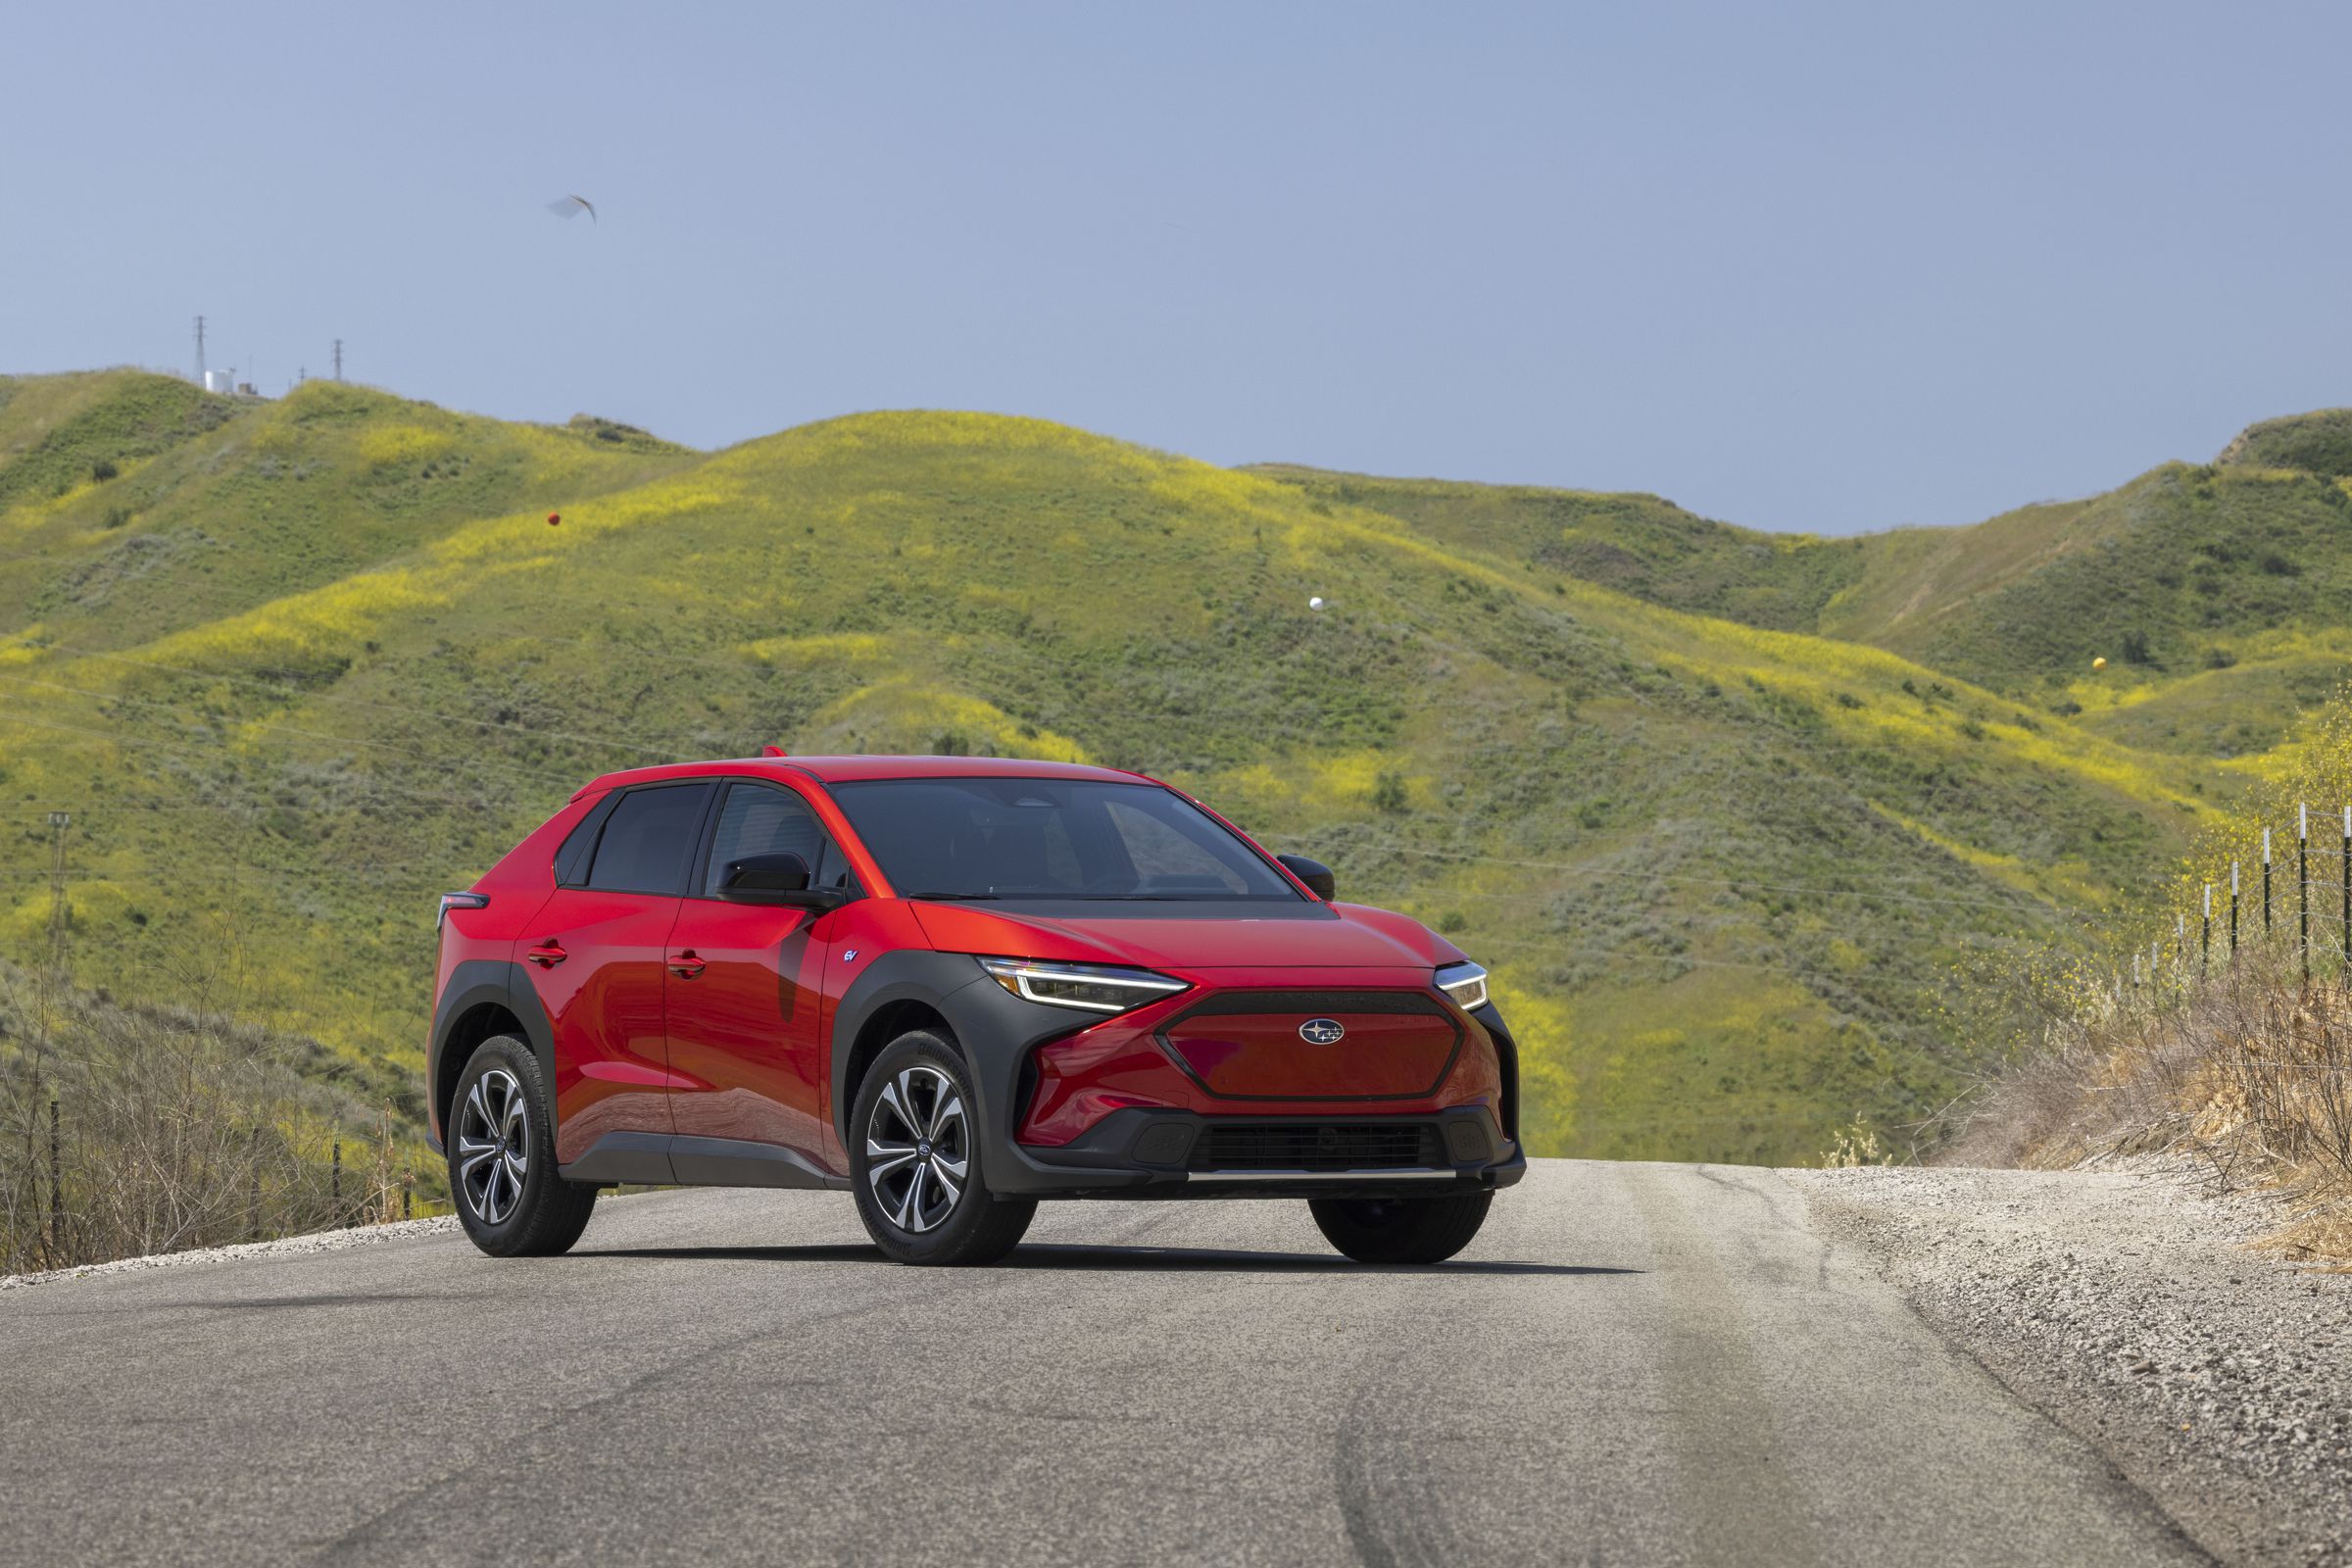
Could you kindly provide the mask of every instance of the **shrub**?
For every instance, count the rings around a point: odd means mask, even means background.
[[[1371,803],[1374,808],[1385,813],[1395,814],[1404,811],[1409,804],[1409,797],[1402,774],[1392,771],[1384,771],[1378,775],[1371,796]]]
[[[94,461],[91,466],[91,477],[94,482],[104,483],[112,480],[119,476],[119,469],[116,464],[108,459],[101,458]]]

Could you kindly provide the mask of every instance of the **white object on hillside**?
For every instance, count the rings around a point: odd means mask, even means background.
[[[1325,607],[1326,601],[1320,596],[1311,596],[1308,603],[1310,611],[1320,611]]]

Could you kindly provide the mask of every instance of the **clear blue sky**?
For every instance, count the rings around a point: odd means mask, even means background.
[[[1827,531],[1973,519],[2026,501],[2100,490],[2167,457],[2206,458],[2251,418],[2352,400],[2352,7],[2151,5],[931,7],[162,6],[76,4],[12,13],[0,118],[0,371],[191,363],[190,318],[208,315],[214,366],[252,367],[272,392],[345,339],[349,376],[463,409],[546,420],[589,410],[710,447],[853,409],[956,406],[1044,416],[1222,463],[1276,459],[1383,472],[1651,490],[1729,521]],[[556,220],[542,204],[572,190],[599,204],[602,221]]]

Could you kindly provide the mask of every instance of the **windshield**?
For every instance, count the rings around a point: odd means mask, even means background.
[[[1299,896],[1282,876],[1222,825],[1173,792],[1153,785],[1026,778],[931,778],[853,782],[832,786],[841,808],[897,890],[905,897],[968,900],[1079,899],[1188,901],[1253,899],[1298,902]]]

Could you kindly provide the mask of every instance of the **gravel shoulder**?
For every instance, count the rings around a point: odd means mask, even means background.
[[[1814,1226],[1862,1247],[1927,1321],[2020,1396],[2090,1444],[2219,1559],[2252,1564],[2352,1564],[2352,1275],[2282,1264],[2251,1249],[2282,1219],[2277,1203],[2259,1197],[2212,1197],[2194,1168],[2153,1162],[2124,1169],[2051,1171],[1888,1168],[1786,1173],[1805,1195]]]
[[[459,1233],[459,1221],[454,1215],[312,1233],[267,1241],[123,1258],[96,1264],[20,1275],[0,1275],[0,1293],[68,1281],[231,1262],[280,1260],[381,1245],[388,1242]]]

